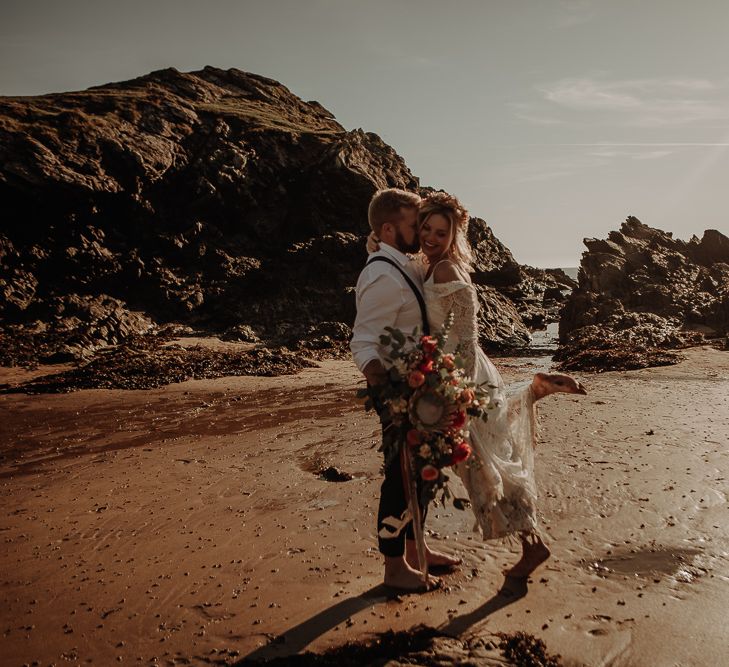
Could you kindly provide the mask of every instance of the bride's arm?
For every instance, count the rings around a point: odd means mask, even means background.
[[[376,252],[380,249],[380,240],[377,236],[373,230],[367,237],[366,245],[366,249],[369,255]]]
[[[466,374],[472,378],[474,374],[478,340],[478,330],[477,319],[478,303],[475,290],[470,281],[465,280],[458,268],[451,261],[444,261],[436,265],[433,275],[434,283],[439,284],[456,282],[460,284],[457,289],[447,291],[439,297],[444,312],[453,312],[454,319],[450,334],[460,344],[460,355],[464,362]]]

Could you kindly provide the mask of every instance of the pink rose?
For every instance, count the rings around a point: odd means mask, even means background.
[[[437,348],[437,343],[436,339],[431,336],[425,335],[421,337],[421,346],[423,350],[426,354],[432,354]]]
[[[422,371],[416,370],[411,372],[408,376],[408,385],[412,388],[416,388],[421,386],[425,381],[425,377]]]
[[[419,446],[422,440],[421,434],[418,430],[414,429],[410,429],[406,435],[406,441],[409,446],[413,448]]]
[[[421,372],[426,373],[432,372],[433,368],[433,360],[427,357],[418,367]]]
[[[421,471],[421,476],[424,481],[432,481],[436,480],[439,476],[439,472],[437,468],[431,465],[425,465]]]
[[[466,413],[462,411],[458,411],[453,414],[451,422],[451,427],[455,430],[459,430],[465,425],[466,421]]]
[[[464,441],[459,442],[453,447],[451,459],[453,464],[459,463],[468,459],[471,453],[471,447]]]

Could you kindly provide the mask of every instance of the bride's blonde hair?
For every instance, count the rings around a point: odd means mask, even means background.
[[[445,192],[432,192],[423,199],[418,212],[418,229],[420,230],[430,217],[435,214],[443,215],[449,222],[450,230],[450,239],[446,257],[470,272],[473,261],[473,253],[466,237],[469,219],[469,213],[457,198]]]

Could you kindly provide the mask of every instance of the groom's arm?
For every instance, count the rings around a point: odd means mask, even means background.
[[[405,301],[402,286],[393,276],[383,273],[367,284],[359,286],[357,297],[357,313],[350,347],[356,364],[371,385],[383,384],[386,379],[386,372],[380,356],[381,352],[380,336],[385,334],[385,328],[394,326],[397,316]]]

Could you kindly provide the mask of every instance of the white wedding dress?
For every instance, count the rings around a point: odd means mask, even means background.
[[[467,276],[460,280],[435,284],[432,275],[424,282],[424,292],[431,333],[436,333],[442,326],[449,312],[453,312],[454,318],[445,350],[452,352],[458,347],[460,356],[464,360],[466,372],[476,383],[498,387],[491,392],[500,406],[489,411],[488,422],[473,418],[469,426],[472,455],[468,460],[454,467],[469,495],[472,508],[484,539],[504,538],[523,533],[538,534],[536,514],[536,491],[533,454],[535,421],[530,383],[506,387],[497,369],[478,345],[477,314],[479,307],[475,289]]]

